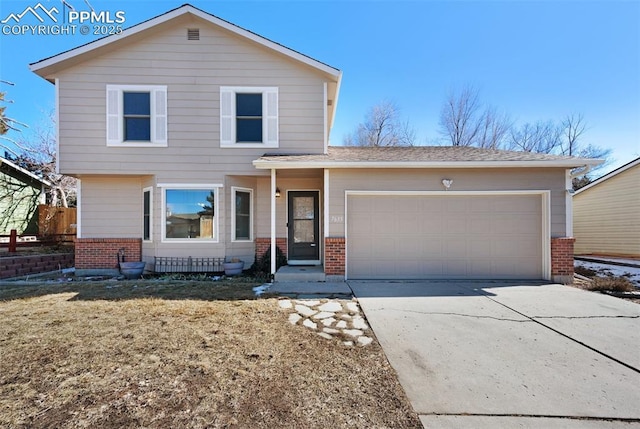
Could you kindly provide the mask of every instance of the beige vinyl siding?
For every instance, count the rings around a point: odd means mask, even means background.
[[[142,177],[114,177],[84,176],[81,182],[81,195],[79,217],[79,221],[81,228],[81,237],[86,238],[142,238],[142,218]]]
[[[264,175],[269,172],[256,171],[250,162],[264,153],[262,149],[221,149],[219,143],[220,115],[220,86],[264,86],[279,87],[279,147],[268,152],[305,153],[321,153],[324,148],[324,83],[328,80],[320,72],[230,33],[195,17],[193,21],[181,20],[171,26],[163,26],[151,36],[131,42],[125,46],[115,46],[111,51],[60,72],[55,76],[59,79],[60,141],[60,168],[63,173],[76,175],[93,174],[157,174],[157,182],[221,182],[226,173]],[[149,85],[166,85],[168,104],[168,148],[106,147],[106,84]],[[200,28],[200,41],[186,40],[187,28]]]
[[[622,172],[598,184],[575,195],[573,199],[575,249],[576,254],[588,254],[595,253],[640,256],[640,165]]]
[[[442,179],[453,179],[451,191],[497,191],[520,190],[550,190],[551,237],[562,237],[566,235],[565,216],[566,211],[565,170],[545,168],[535,169],[507,169],[415,169],[334,169],[330,170],[329,203],[329,236],[341,237],[345,235],[344,223],[345,217],[345,190],[385,191],[444,191]]]

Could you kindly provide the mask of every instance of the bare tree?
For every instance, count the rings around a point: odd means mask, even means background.
[[[481,108],[478,91],[474,88],[470,86],[465,86],[459,93],[451,92],[441,110],[440,119],[440,133],[449,139],[452,146],[471,146],[473,145],[480,130],[480,125],[478,118]]]
[[[416,140],[415,131],[410,125],[408,121],[402,121],[400,118],[400,110],[394,102],[386,100],[372,107],[367,113],[365,117],[365,121],[357,126],[355,132],[345,137],[344,142],[345,146],[370,146],[374,147],[391,146],[410,146],[414,145]]]
[[[562,153],[571,156],[576,153],[578,144],[581,137],[586,130],[586,125],[582,114],[569,114],[562,121],[563,135],[564,133],[565,140],[562,147]]]
[[[497,149],[502,147],[505,139],[510,131],[512,126],[511,120],[506,113],[499,113],[494,107],[487,107],[482,115],[480,123],[480,130],[477,141],[477,146],[482,148]]]
[[[5,135],[11,130],[18,132],[22,131],[17,127],[27,127],[26,125],[10,117],[6,116],[6,108],[5,104],[9,103],[10,105],[14,101],[5,99],[7,93],[3,92],[0,92],[0,139],[14,143],[14,140]],[[15,85],[12,83],[4,80],[0,80],[0,84]]]
[[[0,142],[0,147],[7,149],[12,154],[11,161],[28,171],[47,181],[52,185],[48,192],[48,201],[53,206],[68,207],[75,204],[77,182],[75,178],[56,173],[57,151],[56,138],[54,133],[55,119],[50,112],[47,125],[36,128],[31,138],[13,142],[11,147]]]
[[[511,149],[528,152],[545,153],[552,153],[558,150],[562,144],[562,128],[557,125],[552,121],[540,121],[533,123],[525,123],[521,126],[512,128],[510,135],[510,140],[509,145]]]
[[[475,146],[495,149],[501,147],[506,136],[511,126],[511,121],[505,113],[498,113],[497,109],[491,106],[485,106],[481,103],[478,90],[471,86],[466,86],[458,92],[451,92],[442,107],[439,120],[440,132],[453,146]]]

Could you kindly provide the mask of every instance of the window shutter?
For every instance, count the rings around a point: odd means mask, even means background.
[[[279,134],[278,125],[278,88],[271,88],[264,92],[264,95],[266,99],[264,113],[264,143],[268,145],[273,145],[278,146],[278,138]]]
[[[120,96],[121,92],[117,89],[107,86],[106,97],[107,104],[106,109],[107,114],[106,121],[106,132],[107,144],[117,144],[122,142],[122,127],[123,129],[120,107]]]
[[[162,88],[153,90],[154,98],[152,109],[153,109],[152,122],[152,143],[167,143],[167,91],[166,86]]]
[[[234,103],[234,92],[229,89],[221,87],[220,92],[220,146],[235,144],[234,131],[235,120]]]

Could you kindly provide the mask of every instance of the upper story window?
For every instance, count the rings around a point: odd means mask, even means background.
[[[124,138],[125,141],[151,141],[151,119],[150,96],[150,92],[131,92],[125,91],[123,94],[123,106]]]
[[[220,143],[221,147],[248,148],[278,148],[278,87],[220,87],[221,114]]]
[[[107,85],[107,146],[167,146],[167,86],[132,85]]]

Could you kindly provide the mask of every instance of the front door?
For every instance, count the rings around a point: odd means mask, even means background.
[[[290,263],[319,263],[319,191],[290,191],[288,194],[288,259]]]

